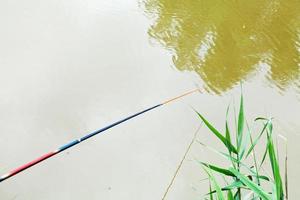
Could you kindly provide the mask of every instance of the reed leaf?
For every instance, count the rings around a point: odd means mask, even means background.
[[[234,200],[234,198],[233,194],[231,190],[228,190],[227,195],[227,200]]]
[[[209,182],[209,188],[210,194],[209,192],[210,200],[214,200],[213,195],[211,184],[210,179]]]
[[[240,191],[238,190],[234,195],[234,200],[241,200],[240,197]]]
[[[266,192],[259,186],[252,181],[247,177],[240,173],[240,172],[233,168],[228,169],[237,177],[238,177],[238,179],[250,189],[254,192],[264,200],[270,200],[272,199],[270,195]]]
[[[225,137],[215,128],[199,113],[196,110],[196,112],[198,115],[202,120],[205,124],[218,139],[227,147],[227,149],[236,154],[238,153],[236,149],[231,143],[230,141],[225,138],[227,137]]]
[[[208,195],[212,198],[217,197],[217,199],[224,199],[224,194],[228,200],[241,200],[245,198],[253,200],[283,200],[286,192],[287,194],[287,167],[285,166],[285,177],[286,184],[283,185],[279,167],[278,150],[274,144],[272,137],[273,133],[273,127],[272,118],[259,117],[254,120],[263,122],[262,128],[253,140],[252,134],[252,130],[249,126],[245,118],[244,109],[244,102],[243,95],[241,95],[238,115],[234,109],[234,114],[236,133],[235,137],[236,147],[232,143],[233,136],[229,128],[228,116],[229,110],[229,105],[226,110],[225,135],[222,134],[199,113],[196,111],[198,115],[211,132],[224,144],[228,152],[224,153],[213,148],[207,146],[198,141],[202,145],[224,157],[229,161],[231,161],[231,166],[228,168],[221,167],[214,164],[200,162],[213,184],[214,189],[210,188]],[[255,148],[265,133],[267,138],[265,147],[260,164],[257,160]],[[268,176],[267,173],[260,172],[261,167],[268,160],[272,170],[272,176]],[[219,186],[213,174],[217,172],[222,176],[227,186],[223,187]],[[252,163],[249,163],[249,154],[253,155]],[[273,189],[269,192],[263,188],[266,186]],[[228,179],[232,179],[232,183],[228,184]],[[287,154],[285,160],[285,165],[287,165]],[[244,129],[247,124],[247,133]],[[246,190],[250,192],[245,193]],[[282,188],[285,186],[285,190]]]
[[[226,132],[225,130],[226,141],[230,143],[226,144],[229,145],[231,144],[231,136],[228,124],[228,119],[227,121],[228,117],[229,109],[230,107],[229,106],[227,107],[226,116],[225,128]],[[232,153],[230,152],[232,152],[230,148],[228,149],[230,154]]]
[[[252,169],[242,162],[238,160],[232,156],[223,152],[221,152],[200,142],[201,141],[196,141],[200,144],[206,148],[207,148],[212,151],[229,160],[231,160],[235,163],[237,164],[237,163],[241,166],[242,166],[246,169],[251,173],[251,176],[256,176],[257,173],[254,171]],[[267,177],[264,179],[269,180],[269,178]],[[201,164],[202,164],[201,161],[197,161]]]
[[[272,127],[271,125],[269,129],[270,133],[268,133],[268,152],[271,165],[274,179],[275,183],[276,195],[276,199],[281,200],[284,198],[283,188],[282,181],[281,177],[280,172],[278,161],[276,154],[275,148],[272,137],[271,136]]]
[[[244,120],[244,110],[243,99],[243,95],[241,95],[240,102],[240,106],[238,118],[238,129],[237,138],[238,136],[237,145],[237,150],[239,153],[242,143],[243,136]]]
[[[221,188],[217,182],[210,168],[204,167],[203,169],[205,170],[213,184],[214,188],[215,188],[216,192],[218,198],[216,199],[221,200],[225,200],[225,199],[221,190]]]
[[[229,185],[222,188],[221,189],[222,191],[226,191],[233,190],[239,188],[244,187],[243,183],[240,181],[236,181],[234,182]],[[216,193],[216,190],[212,190],[214,191],[209,191],[211,192],[205,195],[207,195],[212,193]]]
[[[261,138],[261,137],[265,131],[268,125],[271,121],[269,120],[268,119],[267,123],[265,123],[263,128],[258,137],[254,140],[249,149],[246,155],[246,158],[249,156],[253,149],[256,145],[257,143]]]
[[[226,169],[213,165],[202,162],[200,162],[202,165],[206,167],[211,169],[212,170],[227,176],[231,176],[234,177],[235,175],[230,171]]]

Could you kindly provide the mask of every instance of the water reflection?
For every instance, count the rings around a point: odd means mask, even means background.
[[[147,14],[155,19],[148,32],[151,37],[158,41],[173,54],[173,61],[176,67],[180,70],[186,70],[195,71],[205,82],[208,89],[216,93],[220,93],[229,89],[242,80],[246,79],[253,72],[263,70],[268,70],[268,79],[282,89],[283,89],[299,80],[300,56],[300,0],[257,0],[245,1],[231,0],[227,1],[219,0],[144,0],[143,5]]]

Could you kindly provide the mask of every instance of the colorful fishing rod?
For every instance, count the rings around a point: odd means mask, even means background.
[[[70,148],[90,138],[107,130],[131,119],[147,112],[156,108],[167,104],[177,99],[181,98],[197,91],[200,89],[196,89],[189,92],[183,94],[174,98],[168,100],[139,112],[120,120],[100,129],[90,133],[84,136],[79,139],[74,140],[66,144],[55,150],[45,154],[33,160],[32,161],[17,168],[0,177],[0,182],[1,182],[11,177],[16,175],[21,172],[45,160],[51,157],[64,151],[65,150]]]

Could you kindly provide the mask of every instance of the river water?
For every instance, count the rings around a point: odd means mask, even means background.
[[[227,106],[231,104],[237,106],[242,82],[246,114],[250,125],[256,116],[274,117],[274,132],[287,138],[288,147],[290,199],[296,199],[300,194],[297,188],[300,164],[299,142],[300,136],[300,85],[299,78],[300,56],[300,3],[296,0],[230,1],[158,0],[130,1],[124,0],[82,1],[78,0],[70,1],[5,0],[0,2],[0,44],[0,95],[0,172],[4,173],[48,151],[53,150],[67,142],[140,110],[196,87],[201,87],[201,94],[194,94],[121,125],[40,164],[0,184],[0,199],[107,199],[150,200],[162,198],[200,122],[192,109],[196,109],[222,130]],[[194,143],[165,199],[171,200],[192,199],[202,199],[207,190],[206,176],[196,160],[206,160],[226,164],[219,156]],[[196,139],[217,149],[222,147],[206,128],[202,126]],[[278,148],[284,153],[284,141],[278,138]]]

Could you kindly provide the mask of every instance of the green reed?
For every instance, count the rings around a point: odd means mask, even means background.
[[[273,124],[272,119],[257,117],[253,123],[259,123],[260,129],[258,133],[252,133],[244,114],[244,104],[243,95],[241,95],[238,115],[234,117],[236,121],[234,135],[229,125],[228,115],[230,108],[228,105],[226,116],[225,125],[225,134],[216,129],[211,123],[198,112],[196,111],[197,114],[214,136],[223,144],[227,151],[226,153],[214,149],[213,151],[224,157],[230,162],[230,166],[226,167],[220,166],[211,163],[199,162],[207,174],[209,179],[209,191],[205,197],[206,199],[215,200],[213,199],[222,200],[226,199],[231,200],[253,199],[268,200],[280,200],[287,199],[287,152],[285,159],[285,182],[283,186],[282,176],[281,176],[278,156],[277,154],[278,150],[274,143],[273,136]],[[255,149],[258,143],[264,145],[264,152],[259,154]],[[267,174],[264,169],[265,165],[270,166],[271,175]],[[220,184],[220,176],[225,180],[223,184]],[[205,145],[200,142],[200,144]],[[285,190],[283,189],[285,185]]]

